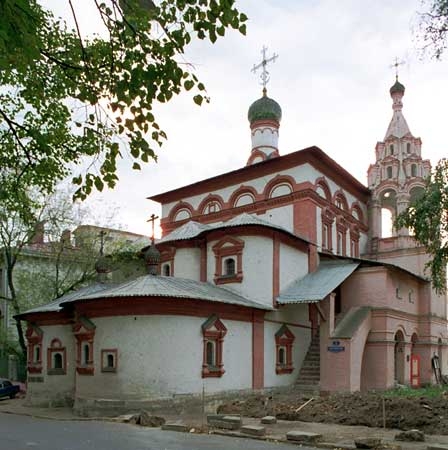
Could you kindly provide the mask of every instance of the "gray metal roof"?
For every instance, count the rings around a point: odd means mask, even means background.
[[[177,228],[167,235],[159,240],[157,240],[156,244],[167,242],[180,240],[184,240],[196,237],[204,231],[214,229],[211,226],[197,222],[193,221],[189,221]]]
[[[225,222],[221,222],[212,224],[203,224],[193,221],[187,222],[164,237],[156,242],[156,244],[181,240],[191,239],[198,236],[204,232],[224,228],[251,225],[255,225],[267,227],[279,230],[306,241],[303,237],[297,235],[285,228],[251,214],[243,213]]]
[[[71,301],[105,298],[134,297],[169,297],[195,299],[215,302],[232,304],[267,310],[271,310],[272,307],[250,300],[227,288],[218,287],[210,283],[181,278],[149,275],[145,275],[121,284],[115,287],[88,295],[81,296]]]
[[[308,303],[313,303],[323,300],[329,294],[356,270],[361,263],[322,262],[316,272],[310,273],[304,277],[295,281],[288,286],[285,290],[281,292],[277,300],[281,304]]]
[[[44,305],[30,309],[19,315],[22,315],[31,313],[48,312],[55,312],[62,310],[62,304],[66,302],[71,302],[83,297],[87,295],[93,294],[110,288],[112,286],[109,284],[99,283],[95,283],[88,286],[68,293]]]

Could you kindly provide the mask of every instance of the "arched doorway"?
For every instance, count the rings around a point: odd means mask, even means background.
[[[405,353],[404,348],[405,348],[403,331],[398,330],[395,335],[394,339],[395,343],[394,352],[394,377],[395,383],[401,384],[405,384]]]

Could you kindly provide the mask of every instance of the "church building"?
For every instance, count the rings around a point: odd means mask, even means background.
[[[114,402],[131,410],[144,402],[181,396],[238,392],[297,385],[325,392],[389,389],[398,383],[414,386],[435,382],[431,357],[438,355],[444,373],[447,368],[447,329],[446,298],[435,294],[423,271],[428,256],[405,229],[394,230],[392,237],[382,238],[382,214],[387,209],[392,219],[417,198],[431,169],[429,161],[422,159],[420,138],[413,137],[401,110],[405,87],[397,80],[390,90],[393,114],[384,139],[376,144],[373,164],[368,169],[368,187],[362,184],[318,147],[311,147],[281,156],[278,143],[282,111],[279,104],[267,95],[266,87],[248,111],[252,145],[245,167],[150,197],[161,204],[162,238],[143,249],[149,273],[117,285],[108,284],[103,277],[96,283],[19,316],[28,323],[28,401],[33,404],[74,404],[75,410]],[[99,261],[98,272],[108,271]]]

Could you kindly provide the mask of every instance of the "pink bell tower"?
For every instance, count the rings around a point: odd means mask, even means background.
[[[388,127],[383,141],[377,143],[375,149],[376,161],[368,168],[368,185],[372,192],[372,196],[369,209],[370,213],[371,253],[374,254],[382,249],[381,241],[385,238],[389,239],[388,244],[396,248],[402,248],[415,247],[415,243],[409,237],[409,230],[404,228],[397,230],[392,228],[391,236],[386,237],[383,228],[384,220],[384,210],[389,211],[391,220],[406,209],[412,201],[416,199],[424,186],[424,178],[430,174],[431,166],[429,160],[422,160],[421,151],[422,142],[420,138],[414,137],[409,128],[402,111],[403,107],[402,100],[406,89],[398,80],[397,74],[395,84],[389,89],[392,100],[393,115]]]

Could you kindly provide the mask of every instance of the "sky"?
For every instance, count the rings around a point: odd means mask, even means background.
[[[251,73],[251,67],[261,61],[262,45],[268,46],[268,57],[274,52],[280,56],[269,67],[268,95],[281,105],[283,115],[280,128],[279,151],[283,155],[314,145],[318,146],[365,185],[368,165],[374,162],[374,149],[377,141],[382,141],[393,112],[389,89],[395,80],[395,69],[391,67],[396,57],[406,63],[399,67],[399,81],[406,86],[403,111],[413,135],[423,140],[422,156],[434,164],[441,158],[448,155],[447,135],[448,75],[448,51],[441,62],[421,58],[413,31],[418,25],[418,11],[424,10],[420,0],[379,0],[372,2],[348,0],[237,0],[237,7],[249,17],[246,36],[230,31],[214,44],[201,41],[193,43],[183,58],[194,66],[196,75],[206,86],[211,102],[200,107],[194,104],[191,93],[184,93],[164,105],[157,105],[155,109],[158,122],[168,135],[168,141],[158,150],[158,160],[142,166],[142,171],[131,170],[131,162],[125,159],[119,163],[119,182],[115,189],[91,196],[85,203],[94,208],[99,222],[112,210],[116,210],[114,220],[122,229],[148,235],[152,232],[147,220],[152,213],[160,215],[160,205],[147,199],[147,197],[242,167],[251,153],[250,132],[247,111],[251,103],[261,96],[260,76]],[[62,3],[53,0],[47,0],[49,6]]]

